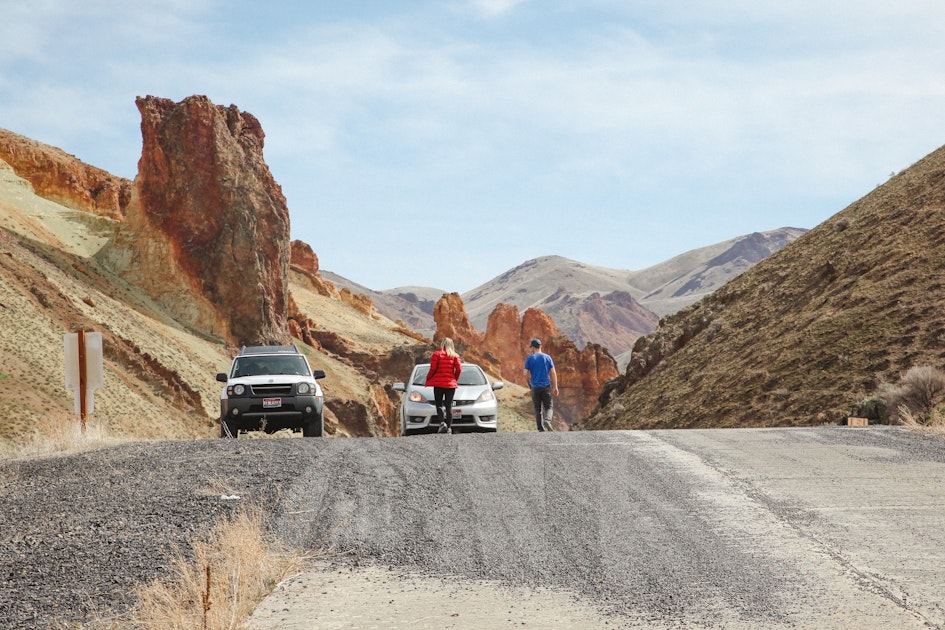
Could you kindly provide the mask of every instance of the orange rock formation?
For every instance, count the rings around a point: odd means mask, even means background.
[[[59,149],[4,130],[0,128],[0,158],[9,164],[17,175],[29,181],[37,195],[67,207],[118,220],[122,219],[131,197],[132,182],[85,163]]]
[[[528,347],[531,338],[540,338],[543,343],[542,349],[551,356],[555,362],[560,393],[556,405],[556,416],[567,424],[579,423],[595,408],[604,383],[618,375],[617,362],[606,349],[596,344],[589,344],[580,352],[573,341],[559,331],[552,318],[539,309],[528,308],[520,319],[517,307],[499,303],[489,317],[486,332],[483,336],[471,326],[460,296],[455,293],[443,295],[434,308],[434,318],[437,327],[434,340],[438,341],[445,337],[452,337],[466,360],[480,363],[487,371],[500,374],[503,380],[528,387],[523,368],[526,356],[531,352]]]
[[[286,316],[288,307],[289,217],[285,199],[262,157],[264,134],[257,118],[234,107],[215,106],[206,96],[191,96],[179,103],[149,96],[135,101],[142,116],[143,150],[130,204],[114,243],[101,254],[102,262],[148,292],[180,322],[204,334],[220,337],[234,344],[286,343],[289,338]]]

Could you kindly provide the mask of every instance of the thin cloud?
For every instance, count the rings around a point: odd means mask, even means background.
[[[469,5],[474,12],[479,15],[486,18],[495,18],[509,13],[528,0],[470,0]]]
[[[465,1],[409,4],[409,8],[359,12],[296,9],[291,23],[261,4],[235,14],[221,2],[135,3],[38,0],[36,12],[15,13],[0,26],[0,36],[12,44],[0,52],[0,125],[55,145],[121,175],[132,176],[141,148],[134,96],[152,94],[177,100],[198,93],[257,115],[266,131],[266,159],[290,200],[294,234],[344,233],[377,225],[377,255],[388,261],[381,270],[331,242],[312,242],[326,266],[371,286],[427,282],[423,278],[373,279],[409,263],[412,255],[387,242],[399,216],[412,218],[407,234],[422,228],[424,214],[450,211],[472,217],[486,213],[517,217],[522,225],[567,225],[576,211],[613,226],[595,247],[625,256],[672,254],[746,232],[788,224],[809,227],[945,141],[945,125],[937,114],[945,107],[945,43],[937,25],[945,22],[945,5],[909,0],[899,3],[841,1],[833,4],[732,2],[653,3],[631,0]],[[501,251],[477,252],[479,261],[507,261],[521,235],[513,233],[485,238],[483,248],[495,241]],[[577,258],[571,229],[542,234],[547,251]],[[682,217],[698,241],[661,238],[658,225]],[[638,268],[661,260],[652,258],[620,265]],[[628,237],[645,241],[623,253]],[[483,277],[444,288],[470,288]]]

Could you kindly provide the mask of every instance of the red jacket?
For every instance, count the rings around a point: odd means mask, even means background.
[[[426,378],[425,385],[429,386],[455,389],[458,385],[457,380],[462,370],[460,360],[458,356],[451,356],[444,350],[441,349],[434,352],[431,358],[430,369]]]

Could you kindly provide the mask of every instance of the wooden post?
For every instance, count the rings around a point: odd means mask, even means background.
[[[86,358],[85,331],[80,329],[77,333],[78,337],[79,388],[80,406],[80,416],[81,430],[84,435],[86,430],[87,420],[87,412],[86,393],[87,381]]]

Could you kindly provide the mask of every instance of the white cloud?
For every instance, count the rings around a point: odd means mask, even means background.
[[[469,0],[469,5],[476,14],[488,18],[493,18],[501,16],[511,12],[511,11],[528,0]]]
[[[902,168],[945,141],[945,125],[938,114],[945,108],[945,4],[906,0],[900,2],[773,3],[750,0],[657,3],[628,0],[566,0],[532,3],[519,0],[462,0],[462,15],[434,3],[376,13],[343,14],[326,21],[323,10],[301,2],[289,24],[256,3],[243,8],[261,13],[245,18],[217,0],[135,3],[102,0],[78,4],[62,0],[37,0],[29,10],[0,23],[0,39],[9,43],[0,54],[0,126],[56,143],[93,164],[132,175],[141,145],[134,96],[152,94],[179,100],[195,92],[257,115],[266,131],[266,158],[293,203],[316,208],[322,201],[345,211],[325,221],[390,221],[392,209],[411,215],[442,208],[515,213],[526,224],[589,204],[614,224],[646,224],[628,213],[657,207],[684,214],[697,199],[707,218],[729,210],[731,190],[744,187],[742,209],[770,198],[818,198],[820,213],[831,200],[867,191],[877,177]]]

